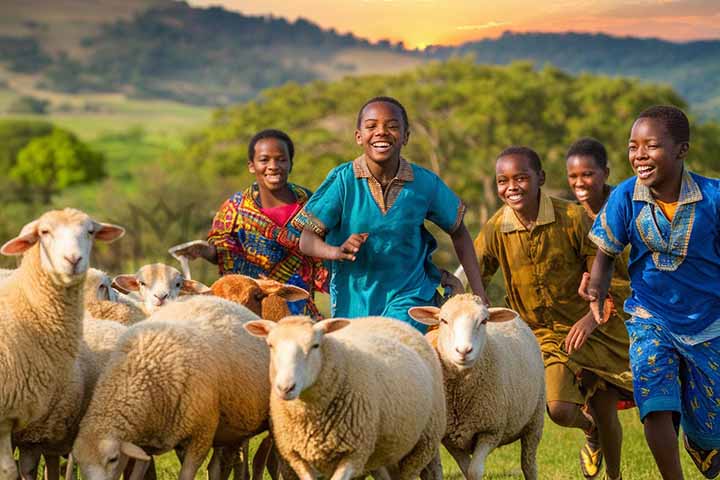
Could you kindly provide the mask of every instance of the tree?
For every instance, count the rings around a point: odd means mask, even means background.
[[[9,177],[19,183],[32,196],[38,197],[43,204],[49,204],[52,196],[61,190],[74,185],[90,182],[101,179],[105,176],[104,164],[105,160],[102,154],[92,151],[72,134],[60,129],[54,129],[51,134],[31,140],[18,154],[16,163],[9,171]]]

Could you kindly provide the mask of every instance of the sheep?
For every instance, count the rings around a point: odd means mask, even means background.
[[[537,479],[536,451],[542,435],[545,407],[544,367],[540,349],[531,330],[514,311],[503,308],[487,308],[478,297],[467,293],[450,298],[440,309],[436,307],[414,307],[409,310],[410,316],[419,322],[440,327],[426,335],[435,347],[443,368],[444,382],[447,399],[447,430],[443,443],[456,461],[466,478],[479,480],[483,477],[485,459],[494,448],[521,439],[521,468],[526,479]]]
[[[129,274],[118,275],[114,278],[112,286],[125,294],[136,292],[141,299],[143,308],[146,314],[151,314],[168,301],[176,299],[179,295],[190,294],[207,293],[210,289],[200,282],[185,279],[182,273],[173,267],[160,263],[156,263],[143,266],[133,275]]]
[[[124,229],[115,225],[98,223],[79,210],[67,209],[47,212],[23,227],[19,235],[0,246],[0,253],[7,255],[23,255],[21,266],[0,284],[0,413],[0,480],[16,480],[17,470],[13,455],[11,435],[44,417],[55,406],[51,403],[60,389],[64,388],[72,377],[79,351],[83,315],[82,290],[93,240],[112,241],[124,235]]]
[[[103,271],[91,267],[88,271],[84,291],[85,309],[90,318],[99,319],[113,320],[125,325],[131,325],[145,319],[147,315],[140,305],[120,294],[112,287],[113,280]]]
[[[439,444],[445,430],[445,403],[441,367],[433,349],[415,329],[400,321],[379,317],[368,317],[353,319],[329,319],[314,323],[308,316],[286,317],[278,323],[263,320],[247,322],[244,327],[251,333],[265,338],[271,352],[270,377],[271,388],[270,407],[273,434],[278,450],[302,480],[314,479],[316,472],[334,480],[345,480],[388,468],[401,480],[413,479],[438,456]]]
[[[180,446],[184,451],[180,479],[192,479],[212,446],[235,446],[267,428],[269,397],[269,383],[267,377],[269,354],[263,342],[247,334],[242,326],[247,320],[259,318],[244,306],[211,296],[190,296],[168,304],[146,320],[130,327],[121,338],[96,388],[73,449],[73,453],[85,478],[92,480],[116,478],[128,457],[145,461],[151,460],[148,454],[157,454]],[[211,470],[212,478],[218,478],[219,473]]]

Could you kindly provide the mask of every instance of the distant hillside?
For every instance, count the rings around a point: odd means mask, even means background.
[[[614,37],[602,34],[587,34],[513,33],[507,32],[498,38],[466,43],[458,47],[432,47],[424,52],[431,59],[445,59],[453,56],[472,55],[478,63],[497,64],[506,64],[519,59],[530,59],[540,66],[549,63],[572,73],[584,72],[635,77],[645,81],[669,84],[692,104],[695,112],[705,116],[720,117],[720,41],[700,41],[684,43],[677,43],[653,39],[644,39],[628,37]]]
[[[163,98],[198,104],[221,105],[251,98],[261,89],[293,81],[302,83],[318,79],[331,79],[350,74],[396,71],[415,66],[424,60],[388,43],[373,45],[350,34],[342,35],[333,30],[325,30],[304,19],[289,22],[282,18],[243,15],[220,8],[193,8],[182,2],[154,2],[162,5],[102,25],[86,35],[74,51],[50,51],[36,35],[7,35],[0,37],[0,57],[12,71],[37,75],[40,88],[64,92],[120,92],[139,97]],[[86,0],[88,9],[101,10],[102,5],[94,7]]]

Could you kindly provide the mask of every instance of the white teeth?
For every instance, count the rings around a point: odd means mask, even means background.
[[[380,148],[386,148],[390,147],[390,144],[386,142],[378,142],[373,144],[372,143],[373,147]]]
[[[518,200],[522,198],[522,195],[517,194],[515,195],[509,195],[508,198],[509,199],[512,201],[514,201]]]
[[[639,166],[636,170],[640,173],[644,173],[649,171],[653,169],[655,167],[649,166]]]

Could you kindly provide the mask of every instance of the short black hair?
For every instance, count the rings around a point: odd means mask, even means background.
[[[569,148],[566,155],[566,160],[575,155],[592,156],[595,162],[598,167],[603,169],[607,168],[607,152],[603,144],[595,138],[589,137],[583,137],[572,144]]]
[[[505,149],[498,155],[496,160],[502,157],[516,155],[525,157],[529,160],[531,168],[538,173],[542,172],[542,167],[540,157],[535,151],[528,147],[524,146],[512,146]]]
[[[409,130],[409,121],[407,113],[403,105],[396,99],[392,97],[386,96],[377,96],[372,98],[363,104],[358,113],[356,125],[356,128],[360,128],[362,116],[364,110],[369,104],[379,102],[383,102],[392,104],[396,106],[400,109],[404,125],[405,130]]]
[[[256,143],[263,139],[273,138],[281,141],[286,144],[288,151],[290,163],[292,164],[294,153],[294,144],[288,135],[283,131],[275,129],[265,129],[255,134],[248,143],[248,162],[252,162],[254,158]]]
[[[648,108],[641,112],[636,121],[643,118],[650,118],[658,120],[663,124],[675,143],[682,143],[690,141],[690,131],[689,120],[683,111],[675,106],[663,105],[658,105]]]

